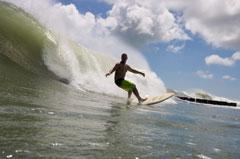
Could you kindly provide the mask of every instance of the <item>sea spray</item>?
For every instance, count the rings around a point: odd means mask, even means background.
[[[142,71],[146,74],[145,78],[141,76],[128,73],[126,78],[134,82],[140,90],[140,94],[157,95],[164,93],[166,90],[164,84],[161,80],[155,73],[151,71],[146,61],[140,53],[119,41],[109,40],[114,38],[108,38],[108,36],[102,37],[95,34],[93,29],[91,33],[84,33],[88,31],[83,26],[79,24],[78,20],[84,21],[88,17],[81,15],[75,10],[74,6],[65,6],[61,4],[54,4],[50,1],[45,0],[40,6],[36,6],[36,4],[31,1],[26,4],[24,0],[18,1],[11,0],[11,2],[17,5],[34,16],[38,21],[44,25],[47,31],[46,35],[50,41],[52,41],[52,46],[47,45],[42,49],[44,62],[49,69],[61,78],[66,79],[74,86],[82,90],[90,90],[95,92],[111,94],[122,96],[126,96],[126,93],[116,86],[113,81],[113,76],[106,78],[105,73],[109,71],[120,58],[121,53],[124,52],[128,53],[129,57],[128,63],[134,68]],[[95,48],[95,43],[102,44],[100,46],[107,51],[102,52]],[[45,8],[45,12],[41,14],[34,9],[39,10]],[[90,48],[83,47],[82,43],[86,44],[87,43]],[[107,50],[106,46],[111,46],[112,50]],[[73,12],[69,12],[65,9],[72,9]],[[51,33],[55,35],[55,39],[50,35]]]
[[[72,41],[62,37],[58,36],[58,38],[55,37],[49,33],[48,32],[48,37],[57,44],[51,47],[45,48],[44,59],[45,63],[51,71],[55,72],[59,77],[69,80],[71,84],[82,90],[88,90],[96,92],[123,96],[127,95],[123,91],[118,89],[115,85],[113,81],[113,75],[108,78],[105,77],[105,73],[109,71],[114,65],[117,61],[117,59],[98,53],[92,51]],[[158,94],[159,91],[164,84],[161,82],[156,74],[146,69],[141,71],[146,72],[146,78],[132,73],[128,73],[126,78],[134,82],[141,91],[144,96],[146,94],[151,95]],[[59,38],[61,40],[55,40]]]
[[[49,45],[46,45],[48,46],[44,48],[44,53],[43,58],[45,63],[51,71],[53,71],[55,74],[61,78],[68,79],[69,81],[73,81],[73,80],[78,78],[80,72],[79,68],[79,64],[75,54],[72,51],[68,46],[66,41],[62,39],[63,40],[58,41],[55,46],[49,47]]]

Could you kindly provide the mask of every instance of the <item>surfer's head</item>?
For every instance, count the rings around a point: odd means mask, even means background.
[[[121,56],[121,62],[119,63],[125,64],[128,58],[126,53],[123,53]]]

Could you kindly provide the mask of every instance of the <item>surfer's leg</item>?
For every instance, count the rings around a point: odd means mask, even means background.
[[[139,94],[135,84],[129,81],[125,80],[124,79],[121,83],[120,87],[128,92],[128,96],[130,99],[132,92],[133,92],[135,96],[136,96],[139,102],[140,103],[145,100],[147,100],[142,98],[141,98]]]
[[[133,91],[128,91],[128,99],[130,99]]]
[[[135,85],[135,87],[133,91],[134,94],[137,98],[139,102],[140,103],[146,100],[146,98],[141,98],[137,89]]]
[[[136,96],[139,101],[141,98],[139,95],[139,93],[136,87],[133,89],[134,96],[135,95]]]
[[[130,100],[132,93],[132,91],[128,91],[128,95],[127,104],[129,105],[131,102],[131,98]]]

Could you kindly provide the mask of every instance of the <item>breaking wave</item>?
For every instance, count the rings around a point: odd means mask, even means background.
[[[110,70],[119,59],[118,59],[121,53],[117,56],[115,56],[105,52],[103,53],[95,51],[82,45],[77,41],[73,40],[68,34],[60,34],[57,29],[49,28],[40,22],[37,17],[26,11],[12,4],[4,2],[0,2],[0,44],[1,48],[0,53],[1,57],[13,62],[16,66],[26,70],[38,76],[44,76],[67,83],[83,91],[89,91],[120,96],[124,96],[127,94],[115,86],[113,80],[113,76],[106,78],[105,73]],[[164,84],[156,74],[150,70],[146,61],[142,56],[135,53],[133,54],[130,53],[130,57],[134,57],[134,62],[132,62],[132,66],[146,73],[146,78],[136,75],[130,74],[132,73],[127,74],[127,78],[135,82],[140,91],[141,94],[146,95],[154,95],[164,93],[166,90]]]

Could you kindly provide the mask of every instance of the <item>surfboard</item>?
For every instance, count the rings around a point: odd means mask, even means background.
[[[160,96],[151,96],[146,99],[148,100],[146,100],[139,105],[151,105],[155,104],[160,103],[174,96],[176,94],[172,93],[166,93]],[[131,105],[134,105],[138,103],[138,102],[134,100],[134,101],[131,102]]]

